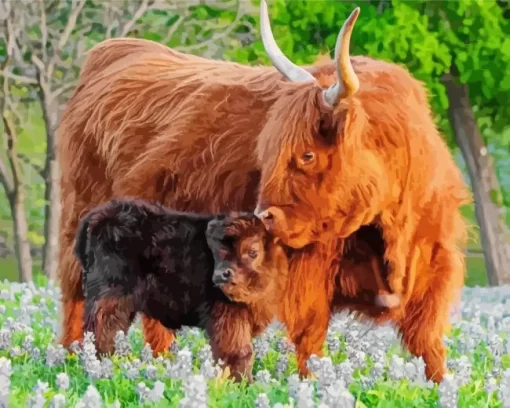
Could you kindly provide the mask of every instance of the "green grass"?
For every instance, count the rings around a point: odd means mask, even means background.
[[[124,407],[144,407],[136,391],[136,385],[143,381],[151,390],[156,379],[166,385],[162,400],[151,406],[160,407],[179,407],[179,401],[186,393],[186,384],[192,380],[188,377],[183,380],[172,378],[166,372],[163,361],[152,361],[157,370],[155,379],[144,378],[146,363],[141,363],[137,378],[129,379],[122,364],[139,358],[144,341],[138,323],[127,336],[133,352],[124,357],[112,356],[113,378],[93,380],[88,376],[80,359],[75,355],[68,355],[62,363],[49,368],[45,362],[45,351],[56,339],[51,325],[42,321],[44,317],[56,322],[57,310],[52,291],[36,292],[24,309],[20,302],[21,294],[16,294],[14,300],[0,300],[7,310],[0,315],[0,328],[5,325],[8,317],[27,322],[33,330],[33,343],[41,352],[41,358],[35,358],[23,351],[23,339],[27,337],[23,330],[12,333],[12,345],[0,351],[0,357],[11,359],[12,369],[10,380],[9,407],[18,408],[26,407],[28,399],[34,395],[34,386],[40,381],[48,383],[49,388],[43,395],[48,400],[58,393],[65,395],[67,406],[75,406],[91,384],[98,390],[107,408],[117,399]],[[289,402],[290,376],[297,373],[294,352],[288,355],[289,363],[281,376],[276,371],[280,354],[276,346],[286,333],[277,330],[264,339],[269,343],[266,354],[255,360],[254,371],[268,370],[272,378],[270,384],[258,381],[251,385],[236,384],[219,377],[208,380],[207,400],[210,407],[250,408],[255,406],[255,400],[260,393],[266,393],[272,406],[278,402],[285,404]],[[367,354],[361,367],[353,371],[349,392],[357,399],[357,408],[374,407],[430,408],[438,406],[439,393],[437,386],[431,388],[412,383],[406,379],[400,380],[393,378],[391,373],[387,372],[371,386],[362,387],[362,376],[369,377],[374,361]],[[459,388],[459,407],[502,408],[495,395],[489,396],[485,390],[486,376],[496,367],[490,347],[482,343],[466,353],[473,372],[467,383]],[[189,348],[193,360],[190,368],[195,375],[200,367],[198,352],[207,342],[202,332],[180,332],[177,338],[177,349]],[[350,358],[346,345],[357,347],[356,341],[349,343],[342,329],[332,334],[340,340],[340,349],[331,351],[325,344],[324,352],[336,366]],[[377,348],[384,351],[384,364],[390,366],[393,354],[408,360],[408,352],[390,341],[383,346],[378,343]],[[447,358],[456,359],[461,356],[456,345],[464,341],[466,336],[458,325],[451,332]],[[68,390],[59,390],[55,379],[59,373],[66,373],[71,381]],[[500,371],[510,368],[510,355],[504,355],[498,367]],[[164,357],[166,362],[173,362],[178,357],[173,353]],[[0,289],[9,291],[9,287],[0,282]],[[197,393],[196,389],[187,392],[192,396]],[[358,330],[353,326],[348,326],[353,330]],[[507,334],[501,334],[503,340]]]
[[[8,257],[6,258],[0,258],[0,281],[7,279],[8,281],[15,282],[19,281],[19,274],[17,264],[17,260],[13,257]],[[41,271],[41,262],[42,262],[40,258],[33,258],[33,266],[32,270],[34,283],[42,284],[41,280],[44,276]]]
[[[468,257],[466,262],[467,266],[467,274],[465,282],[466,286],[470,287],[481,286],[487,286],[488,282],[484,258],[482,256],[478,257]]]

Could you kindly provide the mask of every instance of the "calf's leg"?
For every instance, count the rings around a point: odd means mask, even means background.
[[[132,295],[119,297],[113,296],[102,297],[95,301],[91,300],[87,300],[84,331],[89,331],[94,333],[96,341],[96,349],[99,354],[112,354],[114,351],[115,334],[120,330],[126,333],[133,321],[136,313]]]
[[[224,368],[228,367],[232,378],[239,382],[244,378],[253,383],[252,369],[254,356],[252,342],[251,328],[249,312],[245,306],[240,304],[225,304],[217,302],[214,306],[206,330],[210,340],[214,360],[222,359]]]

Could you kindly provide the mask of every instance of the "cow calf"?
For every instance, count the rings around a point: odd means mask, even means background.
[[[138,312],[160,321],[166,328],[175,330],[185,326],[195,326],[205,330],[210,339],[214,358],[221,359],[230,370],[232,377],[239,381],[243,376],[252,381],[253,350],[251,340],[265,329],[277,312],[279,298],[285,289],[288,270],[287,257],[283,248],[268,234],[259,220],[251,214],[244,213],[214,216],[191,214],[171,211],[160,204],[131,199],[116,199],[94,208],[80,222],[73,251],[82,265],[83,288],[85,299],[84,331],[94,332],[98,354],[109,354],[113,352],[116,331],[127,331]]]

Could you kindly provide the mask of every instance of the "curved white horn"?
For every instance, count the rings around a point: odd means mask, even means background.
[[[268,12],[267,5],[265,0],[261,0],[260,7],[260,24],[262,41],[266,52],[275,68],[291,82],[298,82],[315,81],[315,77],[303,68],[290,61],[282,52],[276,43],[271,29]]]
[[[324,91],[324,98],[325,102],[334,107],[341,98],[347,97],[356,93],[359,88],[359,80],[351,64],[349,48],[352,31],[361,9],[358,6],[351,14],[344,23],[338,35],[335,50],[335,59],[338,79],[336,83]]]

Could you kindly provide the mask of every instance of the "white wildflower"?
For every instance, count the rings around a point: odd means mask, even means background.
[[[254,350],[255,358],[260,359],[261,359],[269,352],[270,348],[270,344],[267,337],[269,337],[265,333],[264,334],[255,338],[253,342],[253,346]]]
[[[70,380],[67,374],[63,372],[61,373],[59,373],[56,377],[56,385],[59,389],[64,391],[68,389],[70,384]]]
[[[438,392],[439,394],[439,405],[443,408],[457,408],[458,404],[458,386],[454,378],[450,373],[444,376],[443,380],[439,386]]]
[[[269,371],[264,369],[259,371],[255,374],[255,380],[260,383],[265,384],[269,384],[271,380],[271,375]]]
[[[152,362],[153,358],[153,352],[149,343],[146,343],[141,352],[141,360],[146,363],[148,363]]]
[[[189,349],[186,347],[178,352],[174,363],[169,365],[167,372],[167,377],[178,379],[182,379],[187,377],[191,375],[192,367],[192,355]]]
[[[155,378],[157,374],[157,369],[154,365],[150,364],[145,368],[145,376],[146,378],[151,380]]]
[[[119,356],[127,356],[132,352],[132,348],[124,332],[120,330],[116,333],[114,343],[115,350],[115,354]]]
[[[213,363],[212,359],[206,359],[201,365],[199,371],[199,373],[207,379],[211,379],[217,377],[218,373],[220,372],[220,368],[215,364]]]
[[[349,391],[345,386],[342,380],[336,380],[335,382],[329,385],[325,388],[321,394],[320,400],[325,406],[343,408],[354,408],[356,404],[355,398]]]
[[[179,408],[207,408],[207,383],[202,375],[191,375],[184,384],[184,397],[179,403]]]
[[[0,330],[0,350],[7,350],[11,347],[12,335],[11,330],[5,329],[7,328],[3,328],[1,329]]]
[[[64,364],[66,355],[67,355],[67,350],[60,344],[55,347],[53,345],[49,345],[46,350],[46,364],[48,367],[52,367]]]
[[[269,408],[271,407],[269,398],[268,397],[265,393],[262,393],[258,395],[255,401],[255,408]]]
[[[46,398],[44,394],[49,390],[49,384],[46,382],[42,382],[38,380],[36,385],[33,390],[34,394],[29,398],[28,405],[29,408],[43,408],[46,402]]]
[[[60,394],[55,394],[57,395],[54,395],[50,402],[50,408],[64,408],[66,405],[66,399],[64,395]]]
[[[8,406],[9,393],[10,383],[10,379],[12,371],[12,366],[10,360],[4,357],[0,357],[0,407]]]
[[[398,381],[404,378],[405,374],[404,367],[404,359],[396,355],[392,355],[390,359],[389,368],[389,374],[391,378]]]
[[[102,400],[101,396],[98,391],[93,385],[89,385],[85,393],[81,399],[76,405],[75,408],[97,408],[102,406]]]
[[[348,360],[346,360],[341,363],[335,367],[337,378],[342,380],[348,385],[346,386],[350,385],[353,380],[354,368],[353,369],[351,362]]]
[[[315,408],[314,397],[314,389],[312,385],[306,382],[301,382],[298,387],[296,395],[295,394],[296,406],[298,408]]]
[[[502,408],[510,408],[510,369],[506,369],[503,373],[501,378],[500,387],[498,395],[500,399],[502,402]]]
[[[110,379],[113,377],[113,363],[109,358],[105,357],[103,357],[100,363],[101,378]]]

